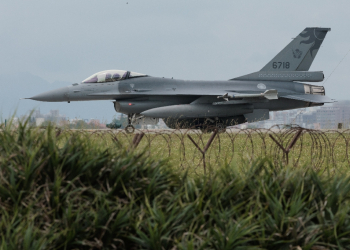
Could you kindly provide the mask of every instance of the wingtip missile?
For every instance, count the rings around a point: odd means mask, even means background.
[[[222,96],[217,96],[217,98],[222,98],[227,101],[230,100],[228,99],[233,97],[231,96],[229,96],[228,93],[226,93]]]

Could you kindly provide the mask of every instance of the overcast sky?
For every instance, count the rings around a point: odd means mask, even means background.
[[[329,27],[333,30],[327,36],[310,70],[323,70],[327,79],[335,68],[331,76],[324,84],[327,96],[337,99],[349,99],[350,85],[349,77],[350,65],[350,54],[336,67],[350,49],[350,17],[349,13],[350,1],[296,1],[263,1],[165,0],[98,0],[74,0],[8,1],[2,0],[0,4],[0,75],[24,72],[37,76],[51,83],[56,81],[72,83],[79,82],[96,72],[107,69],[124,69],[157,76],[191,79],[224,80],[260,70],[270,60],[306,27]],[[115,114],[109,101],[85,104],[90,111],[90,117],[100,118]],[[17,93],[6,93],[0,89],[0,98],[13,97],[13,103],[0,103],[2,112],[17,105],[22,110],[39,104],[31,100],[18,101]],[[57,105],[68,114],[87,114],[80,110],[83,106],[72,104]],[[34,94],[42,92],[38,86],[33,85]],[[44,103],[39,107],[55,107]],[[0,82],[0,86],[11,82]],[[53,90],[56,84],[51,84]]]

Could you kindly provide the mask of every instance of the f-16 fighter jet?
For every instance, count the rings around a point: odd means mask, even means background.
[[[325,90],[323,86],[312,85],[304,82],[321,82],[324,78],[323,71],[308,71],[326,35],[330,28],[306,28],[269,62],[260,71],[228,80],[208,81],[193,81],[161,78],[124,70],[107,70],[96,73],[79,83],[75,83],[70,86],[50,91],[28,98],[33,100],[49,102],[60,102],[106,100],[113,100],[115,111],[128,115],[129,124],[125,128],[128,133],[134,132],[134,125],[142,123],[155,124],[161,117],[169,128],[193,128],[206,129],[211,128],[223,130],[228,126],[244,123],[269,119],[269,111],[288,110],[323,105],[334,101],[325,96]]]

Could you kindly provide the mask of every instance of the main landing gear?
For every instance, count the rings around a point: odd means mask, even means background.
[[[226,132],[226,126],[222,123],[217,123],[216,125],[216,129],[217,129],[219,133],[223,133]]]
[[[129,134],[133,133],[135,130],[134,126],[132,124],[133,117],[136,115],[132,114],[128,114],[128,124],[125,128],[126,133]]]
[[[215,120],[208,118],[207,119],[203,125],[202,125],[201,129],[202,133],[210,133],[216,130],[220,133],[224,133],[226,131],[226,127],[217,117]]]

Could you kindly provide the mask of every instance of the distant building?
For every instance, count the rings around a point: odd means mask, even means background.
[[[43,118],[43,116],[40,112],[40,109],[36,109],[38,110],[34,110],[32,116],[35,118]]]
[[[316,111],[316,118],[315,123],[319,123],[321,129],[331,129],[336,128],[337,124],[339,121],[340,108],[331,106],[333,107],[325,107],[321,108]]]
[[[67,119],[65,115],[60,115],[59,110],[49,110],[51,111],[47,114],[42,114],[40,110],[41,109],[37,109],[33,111],[31,111],[29,115],[25,115],[21,117],[21,121],[22,120],[28,119],[31,124],[33,125],[40,126],[46,121],[48,121],[57,125],[64,124],[67,122]]]
[[[59,114],[59,110],[50,110],[50,116],[55,117],[59,117],[60,115]]]
[[[40,126],[44,123],[45,119],[43,118],[35,118],[35,122],[36,126]]]
[[[19,118],[17,117],[15,117],[12,119],[12,123],[14,126],[18,126],[19,122]]]
[[[275,125],[285,125],[294,124],[305,128],[312,129],[335,129],[338,127],[338,123],[343,123],[343,128],[350,128],[350,101],[340,101],[330,105],[300,109],[286,111],[282,111],[270,112],[270,118],[271,119],[254,123],[253,122],[253,126],[264,128],[269,128]]]
[[[80,121],[83,121],[83,119],[80,119],[77,118],[70,120],[70,124],[76,124]]]
[[[54,123],[58,123],[62,121],[65,121],[66,120],[66,116],[65,115],[61,115],[59,114],[59,110],[50,110],[49,114],[44,115],[46,121],[49,121]]]

